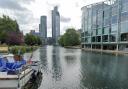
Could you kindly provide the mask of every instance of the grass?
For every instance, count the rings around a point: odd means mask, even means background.
[[[9,48],[9,52],[15,54],[23,54],[27,52],[30,52],[34,51],[38,48],[40,47],[38,46],[10,46]]]

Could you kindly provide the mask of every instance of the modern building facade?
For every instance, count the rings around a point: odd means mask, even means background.
[[[60,15],[58,9],[57,5],[56,7],[55,5],[54,10],[52,10],[52,37],[54,41],[54,44],[58,44],[58,40],[60,36]]]
[[[32,34],[32,35],[40,37],[40,33],[35,31],[36,30],[30,30],[30,34]]]
[[[47,17],[45,16],[41,16],[40,20],[39,29],[41,39],[45,41],[46,43],[47,35]]]
[[[92,4],[87,6],[82,7],[82,22],[81,39],[81,44],[83,48],[99,49],[110,50],[128,51],[128,0],[108,0],[101,2]]]

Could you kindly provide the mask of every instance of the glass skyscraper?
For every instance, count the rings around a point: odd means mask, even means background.
[[[58,40],[60,36],[60,15],[58,9],[57,5],[56,7],[55,5],[54,10],[52,10],[52,36],[54,43],[54,44],[58,44]]]
[[[115,50],[128,51],[128,0],[108,0],[101,2],[92,4],[87,6],[82,7],[82,23],[81,38],[81,42],[82,48],[100,49],[109,50]]]
[[[40,19],[39,30],[41,39],[46,42],[47,38],[47,17],[45,16],[41,16]]]

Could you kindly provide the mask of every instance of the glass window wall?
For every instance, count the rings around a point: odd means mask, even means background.
[[[88,36],[91,36],[91,29],[88,29]]]
[[[128,0],[121,0],[122,2],[122,4],[124,4],[128,3]]]
[[[113,5],[112,8],[112,15],[117,15],[118,13],[118,5]]]
[[[116,24],[115,24],[111,26],[111,33],[116,33],[118,29],[118,25]]]
[[[128,21],[124,22],[122,22],[121,25],[121,33],[127,33],[128,31]]]
[[[101,36],[97,36],[96,38],[96,42],[101,42]]]
[[[88,43],[87,37],[86,39],[85,37],[85,42]]]
[[[81,37],[84,37],[84,33],[81,33]]]
[[[96,42],[96,37],[92,37],[92,42]]]
[[[112,16],[111,20],[112,18],[111,24],[116,24],[118,20],[117,15],[116,15]]]
[[[110,42],[116,42],[116,34],[111,34],[110,37]]]
[[[122,13],[121,14],[121,22],[128,21],[128,12],[124,12]]]
[[[123,5],[122,3],[122,9],[121,7],[122,11],[123,12],[128,12],[128,3],[124,3]],[[128,1],[127,0],[127,2],[128,2]]]
[[[95,6],[93,6],[92,13],[92,27],[95,28],[97,27],[97,23],[96,25],[97,19],[97,10]]]
[[[83,37],[82,39],[81,37],[81,41],[84,42],[85,42]]]
[[[108,35],[104,35],[103,38],[103,42],[108,42]]]
[[[91,43],[91,37],[88,37],[88,43]]]
[[[106,8],[105,10],[104,8],[104,17],[110,17],[110,8]]]
[[[93,20],[92,24],[93,28],[96,28],[97,27],[96,20],[96,16],[91,17],[93,18],[92,22]]]
[[[101,35],[102,34],[102,30],[103,29],[99,28],[97,30],[97,35]]]
[[[107,35],[107,33],[108,35],[110,31],[110,27],[104,27],[103,32],[103,34]]]
[[[85,33],[85,37],[89,36],[88,35],[88,31],[83,32]]]
[[[98,14],[97,19],[97,27],[99,28],[103,27],[102,26],[103,14],[101,10]]]
[[[105,9],[103,13],[104,21],[104,26],[108,26],[110,23],[110,8],[106,8],[108,9]]]
[[[96,29],[93,29],[92,32],[92,36],[96,36]]]

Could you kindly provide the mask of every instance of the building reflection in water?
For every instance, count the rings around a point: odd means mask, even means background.
[[[60,81],[62,76],[62,71],[60,59],[59,53],[60,55],[60,48],[55,46],[54,45],[52,52],[52,78],[56,80],[54,81]]]
[[[47,72],[48,68],[47,55],[47,46],[43,46],[45,47],[40,48],[40,58],[42,65],[42,70],[46,72]]]
[[[104,54],[102,55],[95,53],[89,53],[85,52],[87,53],[83,53],[81,59],[81,76],[82,74],[81,81],[81,89],[86,89],[84,88],[91,89],[128,89],[128,68],[127,70],[128,66],[127,57],[125,56],[116,56]]]

